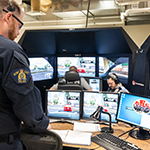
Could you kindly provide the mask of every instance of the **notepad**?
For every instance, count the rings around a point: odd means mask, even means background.
[[[57,133],[61,138],[63,142],[63,143],[77,145],[89,145],[87,146],[91,145],[91,141],[92,133],[83,132],[68,130],[52,130],[52,131]]]
[[[85,123],[78,122],[74,122],[74,129],[72,130],[77,131],[91,132],[96,132],[100,131],[100,125],[99,124]]]

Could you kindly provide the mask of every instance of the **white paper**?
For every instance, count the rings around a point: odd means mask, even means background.
[[[67,135],[65,139],[64,138],[64,143],[74,144],[81,145],[91,145],[91,141],[92,133],[80,132],[69,130]]]
[[[100,125],[98,124],[84,123],[79,122],[75,122],[74,125],[74,131],[78,131],[91,132],[95,132],[100,131]]]
[[[61,138],[63,142],[69,130],[50,130],[56,133],[61,137]]]
[[[91,145],[91,141],[92,133],[82,132],[75,131],[69,130],[50,130],[57,133],[61,138],[63,142],[64,143],[68,144],[81,145]]]

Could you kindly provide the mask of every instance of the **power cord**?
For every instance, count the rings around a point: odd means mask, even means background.
[[[126,134],[127,133],[129,133],[129,132],[135,130],[133,129],[138,128],[136,126],[134,127],[130,130],[129,130],[118,136],[119,137],[120,137]],[[129,134],[128,135],[124,140],[126,140],[129,136]]]

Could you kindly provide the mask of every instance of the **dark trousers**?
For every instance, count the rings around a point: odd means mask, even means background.
[[[14,141],[14,142],[10,144],[4,143],[0,143],[0,150],[27,150],[25,146],[22,142],[21,140],[18,140]]]

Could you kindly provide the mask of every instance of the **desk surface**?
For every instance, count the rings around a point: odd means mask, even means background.
[[[138,140],[131,137],[129,136],[128,138],[128,134],[126,134],[120,137],[123,139],[127,139],[125,140],[136,145],[140,148],[144,150],[148,150],[150,147],[150,139],[148,140]],[[128,125],[123,123],[119,123],[114,126],[113,125],[114,132],[113,134],[117,136],[118,136],[127,131],[131,129],[133,129]],[[51,123],[52,130],[53,129],[62,130],[66,130],[68,129],[73,130],[73,124],[65,123]],[[104,150],[106,149],[102,147],[93,142],[92,142],[91,146],[84,146],[78,145],[74,145],[62,144],[65,146],[80,148],[96,149],[97,150]],[[99,132],[94,132],[93,135],[94,137],[97,134],[101,133]],[[100,125],[101,128],[107,125]]]

